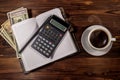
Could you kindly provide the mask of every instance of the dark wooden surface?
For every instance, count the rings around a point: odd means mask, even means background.
[[[117,42],[114,43],[112,48],[109,53],[103,56],[97,57],[92,56],[86,53],[81,46],[80,39],[81,39],[81,35],[85,28],[86,28],[90,25],[96,24],[100,24],[106,26],[111,32],[114,37],[120,35],[120,0],[0,0],[0,24],[2,24],[7,18],[6,13],[17,8],[22,7],[22,6],[27,8],[31,11],[32,15],[32,17],[34,17],[43,12],[51,9],[57,7],[63,7],[65,10],[67,17],[75,29],[75,35],[76,33],[78,43],[80,47],[81,51],[80,53],[77,53],[71,56],[41,68],[38,69],[26,75],[23,73],[19,62],[15,55],[15,52],[4,40],[0,35],[0,80],[51,80],[101,80],[120,80],[120,40],[117,39]]]

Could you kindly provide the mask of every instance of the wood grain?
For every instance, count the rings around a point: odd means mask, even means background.
[[[91,25],[98,24],[102,25],[108,28],[114,37],[116,36],[120,36],[120,0],[69,0],[71,1],[65,0],[59,0],[61,1],[55,0],[0,0],[0,24],[2,24],[6,19],[7,21],[7,17],[6,13],[10,11],[23,6],[29,9],[31,13],[31,17],[35,17],[41,13],[56,7],[63,7],[65,10],[67,18],[75,29],[75,31],[76,37],[81,50],[82,51],[66,58],[48,65],[38,69],[28,74],[24,74],[22,70],[18,59],[16,59],[15,52],[4,40],[1,36],[0,39],[0,80],[51,80],[101,80],[120,80],[120,38],[117,38],[117,41],[114,43],[112,48],[106,55],[98,57],[95,57],[88,54],[83,49],[80,42],[82,33],[87,27]]]

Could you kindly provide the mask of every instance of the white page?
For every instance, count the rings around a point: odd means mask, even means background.
[[[22,47],[23,49],[23,46],[27,43],[25,42],[29,42],[28,41],[31,37],[36,31],[38,28],[36,21],[36,19],[35,18],[31,18],[26,20],[25,20],[21,22],[17,23],[13,25],[12,26],[13,33],[16,39],[17,45],[18,45],[18,49],[21,50]]]

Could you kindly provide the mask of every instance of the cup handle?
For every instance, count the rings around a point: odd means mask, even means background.
[[[115,42],[116,40],[116,38],[111,38],[111,41]]]

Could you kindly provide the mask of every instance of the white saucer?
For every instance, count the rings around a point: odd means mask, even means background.
[[[101,56],[105,54],[108,53],[109,50],[111,49],[112,46],[112,41],[111,44],[106,49],[103,49],[103,50],[97,50],[93,48],[89,45],[88,41],[86,41],[87,39],[86,35],[88,35],[88,34],[91,28],[95,27],[95,26],[92,26],[86,29],[83,33],[81,38],[81,43],[85,51],[90,54],[94,56]],[[97,26],[96,27],[97,27]]]

